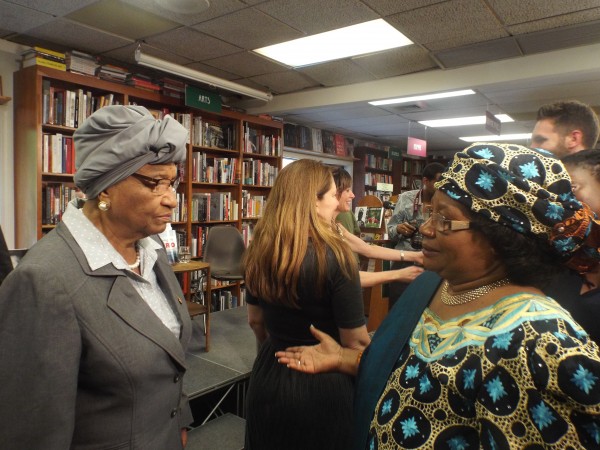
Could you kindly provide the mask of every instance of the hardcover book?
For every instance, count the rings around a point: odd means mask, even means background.
[[[380,207],[368,207],[366,212],[365,227],[368,228],[381,228],[383,223],[384,208]]]

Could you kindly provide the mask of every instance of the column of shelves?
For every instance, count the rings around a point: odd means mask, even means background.
[[[353,191],[356,197],[353,206],[356,208],[363,197],[370,195],[376,196],[382,201],[386,200],[390,192],[378,189],[378,183],[383,183],[389,185],[393,184],[392,160],[388,158],[388,153],[387,149],[383,149],[367,147],[355,147],[354,152],[356,159],[353,168]]]
[[[426,163],[426,159],[404,157],[400,163],[401,171],[399,182],[397,183],[399,193],[411,190],[419,189],[421,188],[422,174],[423,169]]]

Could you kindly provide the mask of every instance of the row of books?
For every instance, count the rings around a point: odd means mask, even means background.
[[[70,136],[64,136],[60,133],[53,134],[49,133],[43,133],[42,138],[42,171],[45,173],[68,174],[73,174],[75,170],[75,154],[73,146],[73,138]]]
[[[247,122],[244,127],[244,153],[254,153],[271,156],[282,156],[282,141],[281,136],[262,134],[256,129],[250,127]]]
[[[323,153],[341,156],[353,156],[355,144],[354,139],[327,130],[323,130],[289,123],[284,123],[284,141],[286,146]]]
[[[419,175],[421,174],[426,163],[426,161],[413,159],[404,158],[402,162],[402,172],[406,174],[410,174]]]
[[[47,183],[42,186],[42,225],[55,225],[60,221],[68,203],[77,196],[77,192],[75,188],[64,183]]]
[[[237,148],[236,126],[232,123],[219,123],[206,121],[200,116],[195,116],[193,122],[193,128],[191,131],[191,141],[194,146],[208,147],[233,150]]]
[[[364,161],[366,168],[372,168],[392,171],[392,161],[391,159],[378,156],[371,154],[364,154]]]
[[[238,204],[236,200],[231,198],[231,192],[204,192],[192,194],[191,211],[191,215],[190,219],[194,222],[223,221],[233,221],[238,220]]]
[[[242,181],[244,185],[267,186],[273,186],[276,177],[278,173],[278,168],[275,166],[261,160],[249,159],[244,159],[242,165]]]
[[[248,190],[243,190],[242,193],[241,205],[242,209],[242,218],[253,218],[262,217],[266,201],[266,196],[262,195],[252,195]]]
[[[203,152],[194,152],[192,156],[192,181],[199,182],[233,184],[239,182],[238,175],[239,171],[238,167],[239,163],[237,158],[222,158],[210,156]]]
[[[374,186],[378,183],[384,183],[391,184],[393,183],[393,179],[392,175],[388,174],[383,174],[367,172],[365,174],[365,185]]]
[[[251,241],[252,240],[255,223],[251,222],[243,222],[241,227],[241,231],[244,243],[246,247],[247,248]]]
[[[187,206],[185,193],[181,192],[177,192],[176,195],[177,203],[176,207],[172,210],[171,217],[171,222],[183,222],[187,221]]]
[[[47,124],[65,126],[75,128],[94,112],[101,107],[120,103],[114,99],[114,95],[110,93],[103,95],[93,95],[91,91],[85,91],[82,89],[72,90],[64,89],[51,85],[50,80],[44,80],[42,86],[42,123]]]

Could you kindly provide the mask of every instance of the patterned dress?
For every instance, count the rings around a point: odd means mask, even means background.
[[[556,302],[547,297],[528,294],[507,296],[490,307],[445,321],[426,309],[396,364],[378,402],[370,428],[367,448],[371,450],[411,448],[460,450],[475,449],[600,449],[600,359],[598,348],[581,328]]]

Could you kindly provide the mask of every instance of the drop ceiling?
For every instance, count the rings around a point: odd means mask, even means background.
[[[289,122],[307,125],[402,148],[408,135],[427,140],[429,152],[437,153],[451,152],[466,146],[459,136],[487,134],[483,125],[445,128],[424,128],[418,121],[444,118],[482,115],[486,112],[510,114],[516,122],[502,125],[502,133],[526,133],[532,130],[537,108],[544,103],[564,99],[578,99],[600,109],[600,0],[317,0],[210,0],[210,7],[203,12],[182,14],[165,9],[157,0],[0,0],[0,39],[27,45],[45,45],[58,50],[76,49],[96,55],[108,62],[119,62],[136,68],[133,53],[140,42],[144,53],[258,89],[272,91],[275,99],[266,103],[221,92],[229,104],[247,109],[250,113],[267,113],[282,117]],[[254,54],[252,49],[382,17],[412,40],[415,44],[393,50],[294,69]],[[464,88],[475,88],[477,95],[399,105],[371,106],[366,101]]]

